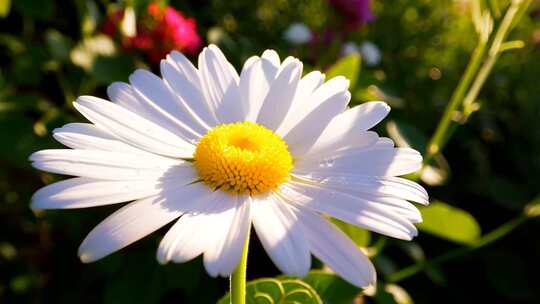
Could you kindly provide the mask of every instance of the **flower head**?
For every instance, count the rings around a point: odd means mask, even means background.
[[[409,240],[418,233],[413,224],[421,221],[420,213],[409,201],[427,204],[427,192],[418,184],[399,177],[420,169],[422,156],[410,148],[396,148],[391,140],[369,130],[383,119],[391,109],[383,102],[369,102],[349,109],[348,79],[339,76],[325,81],[325,75],[315,70],[302,77],[302,62],[290,56],[282,61],[275,51],[269,50],[246,61],[239,75],[216,45],[210,45],[201,52],[197,69],[179,52],[174,51],[161,61],[161,78],[145,70],[137,70],[129,78],[129,83],[114,83],[106,90],[111,101],[83,95],[73,105],[91,123],[72,123],[55,130],[54,138],[71,149],[44,150],[34,153],[30,158],[35,168],[76,177],[45,186],[34,194],[32,208],[81,208],[128,202],[91,231],[78,250],[82,262],[95,261],[132,243],[176,220],[159,245],[157,257],[161,263],[188,261],[200,255],[209,274],[227,276],[234,270],[241,256],[243,243],[252,224],[268,255],[279,269],[290,275],[304,276],[310,268],[312,253],[345,279],[359,287],[375,283],[375,270],[368,258],[338,229],[327,220],[328,216],[392,237]]]
[[[123,47],[130,49],[136,49],[144,51],[149,57],[152,62],[158,62],[168,54],[171,50],[178,50],[184,53],[194,55],[201,47],[202,40],[197,32],[195,19],[190,18],[186,18],[181,12],[170,6],[161,7],[158,3],[150,3],[147,8],[147,14],[137,23],[137,33],[133,36],[125,36],[121,37]],[[102,26],[102,31],[106,34],[113,36],[118,32],[118,27],[125,13],[125,10],[117,10],[110,14]]]

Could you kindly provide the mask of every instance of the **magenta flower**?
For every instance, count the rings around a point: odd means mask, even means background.
[[[373,20],[375,18],[371,10],[370,4],[370,0],[330,0],[330,4],[345,18],[345,23],[346,27],[350,29],[354,29],[361,25]]]
[[[126,49],[135,49],[143,51],[149,58],[151,62],[158,63],[168,53],[174,49],[186,54],[196,54],[200,49],[202,44],[202,40],[198,34],[195,19],[185,17],[181,12],[170,6],[161,7],[158,3],[149,3],[147,10],[147,14],[137,20],[137,34],[132,37],[121,37],[121,44]],[[123,10],[111,13],[102,26],[102,32],[113,37],[119,32],[118,28],[124,14]]]

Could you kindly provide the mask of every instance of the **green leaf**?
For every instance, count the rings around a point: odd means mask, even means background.
[[[134,62],[131,57],[125,56],[115,56],[111,57],[97,56],[93,62],[90,72],[100,83],[104,84],[108,84],[117,81],[127,81],[130,74],[135,68]]]
[[[11,5],[11,0],[0,0],[0,18],[2,18],[8,16],[10,11]]]
[[[349,79],[350,83],[349,90],[352,91],[355,89],[356,84],[360,70],[361,62],[360,56],[357,54],[351,54],[344,57],[339,60],[326,71],[326,79],[330,79],[337,76],[343,76]]]
[[[33,129],[33,121],[27,117],[23,111],[11,112],[0,112],[0,138],[9,144],[9,149],[0,149],[0,159],[5,162],[17,168],[30,168],[30,163],[27,158],[31,153],[41,149],[45,149],[54,147],[58,147],[50,137],[43,137],[37,136]],[[16,98],[10,99],[10,103],[21,103],[21,108],[30,107],[29,103],[34,101],[29,96],[30,100]],[[28,103],[23,106],[22,103]]]
[[[13,60],[13,70],[11,75],[16,83],[23,85],[36,85],[40,83],[44,74],[42,69],[48,58],[47,50],[43,45],[37,44],[27,44],[25,50],[21,53],[16,55]]]
[[[323,302],[315,290],[308,284],[300,280],[284,278],[282,279],[264,278],[248,282],[246,288],[246,303],[251,304],[276,304],[280,303],[287,304],[299,303],[306,304],[322,304]],[[230,304],[230,294],[226,294],[222,299],[218,301],[218,304]]]
[[[367,247],[370,242],[370,233],[368,230],[360,228],[354,225],[349,224],[336,219],[332,217],[331,222],[334,223],[341,230],[350,238],[354,241],[357,246],[363,247]]]
[[[60,61],[67,61],[69,58],[69,52],[72,44],[69,39],[59,32],[51,29],[45,33],[45,38],[50,52],[53,58]]]
[[[361,289],[350,284],[339,277],[335,274],[317,270],[313,270],[303,280],[316,290],[316,291],[322,299],[324,303],[331,303],[340,304],[353,303],[354,299],[361,293]]]
[[[419,207],[423,217],[423,222],[418,224],[418,228],[423,231],[457,243],[468,244],[473,244],[481,235],[480,227],[474,217],[464,210],[454,207],[442,202],[438,201],[432,203],[428,206],[424,207]]]

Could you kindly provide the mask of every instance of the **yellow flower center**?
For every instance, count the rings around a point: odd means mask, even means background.
[[[262,126],[252,122],[239,122],[228,124],[218,125],[201,138],[197,145],[194,157],[194,165],[202,181],[212,188],[238,194],[249,194],[253,195],[275,189],[289,177],[293,161],[286,144],[277,134]]]

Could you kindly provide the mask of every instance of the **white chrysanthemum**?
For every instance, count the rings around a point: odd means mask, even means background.
[[[110,101],[90,96],[80,96],[73,105],[92,123],[70,123],[54,131],[54,138],[71,149],[45,150],[34,153],[30,158],[36,168],[54,173],[77,176],[42,188],[33,195],[32,208],[81,208],[133,201],[118,210],[92,230],[80,246],[79,252],[82,262],[95,261],[132,243],[177,219],[161,242],[156,256],[160,262],[185,262],[202,254],[208,274],[226,276],[233,272],[240,258],[244,241],[252,223],[266,251],[278,268],[289,275],[303,276],[309,271],[312,253],[348,281],[359,286],[367,286],[376,280],[375,270],[368,258],[348,238],[326,219],[326,215],[395,238],[409,240],[418,233],[413,223],[421,222],[420,212],[408,201],[427,204],[427,192],[416,183],[397,177],[418,170],[423,159],[419,153],[409,148],[395,148],[392,141],[368,130],[382,120],[390,110],[384,102],[371,102],[347,109],[350,98],[347,78],[336,77],[325,82],[325,76],[316,70],[302,77],[302,62],[289,56],[282,62],[275,51],[269,50],[248,59],[239,75],[216,46],[211,45],[200,53],[197,70],[181,53],[173,52],[161,63],[162,79],[145,70],[138,70],[129,77],[130,84],[114,83],[108,89]]]

